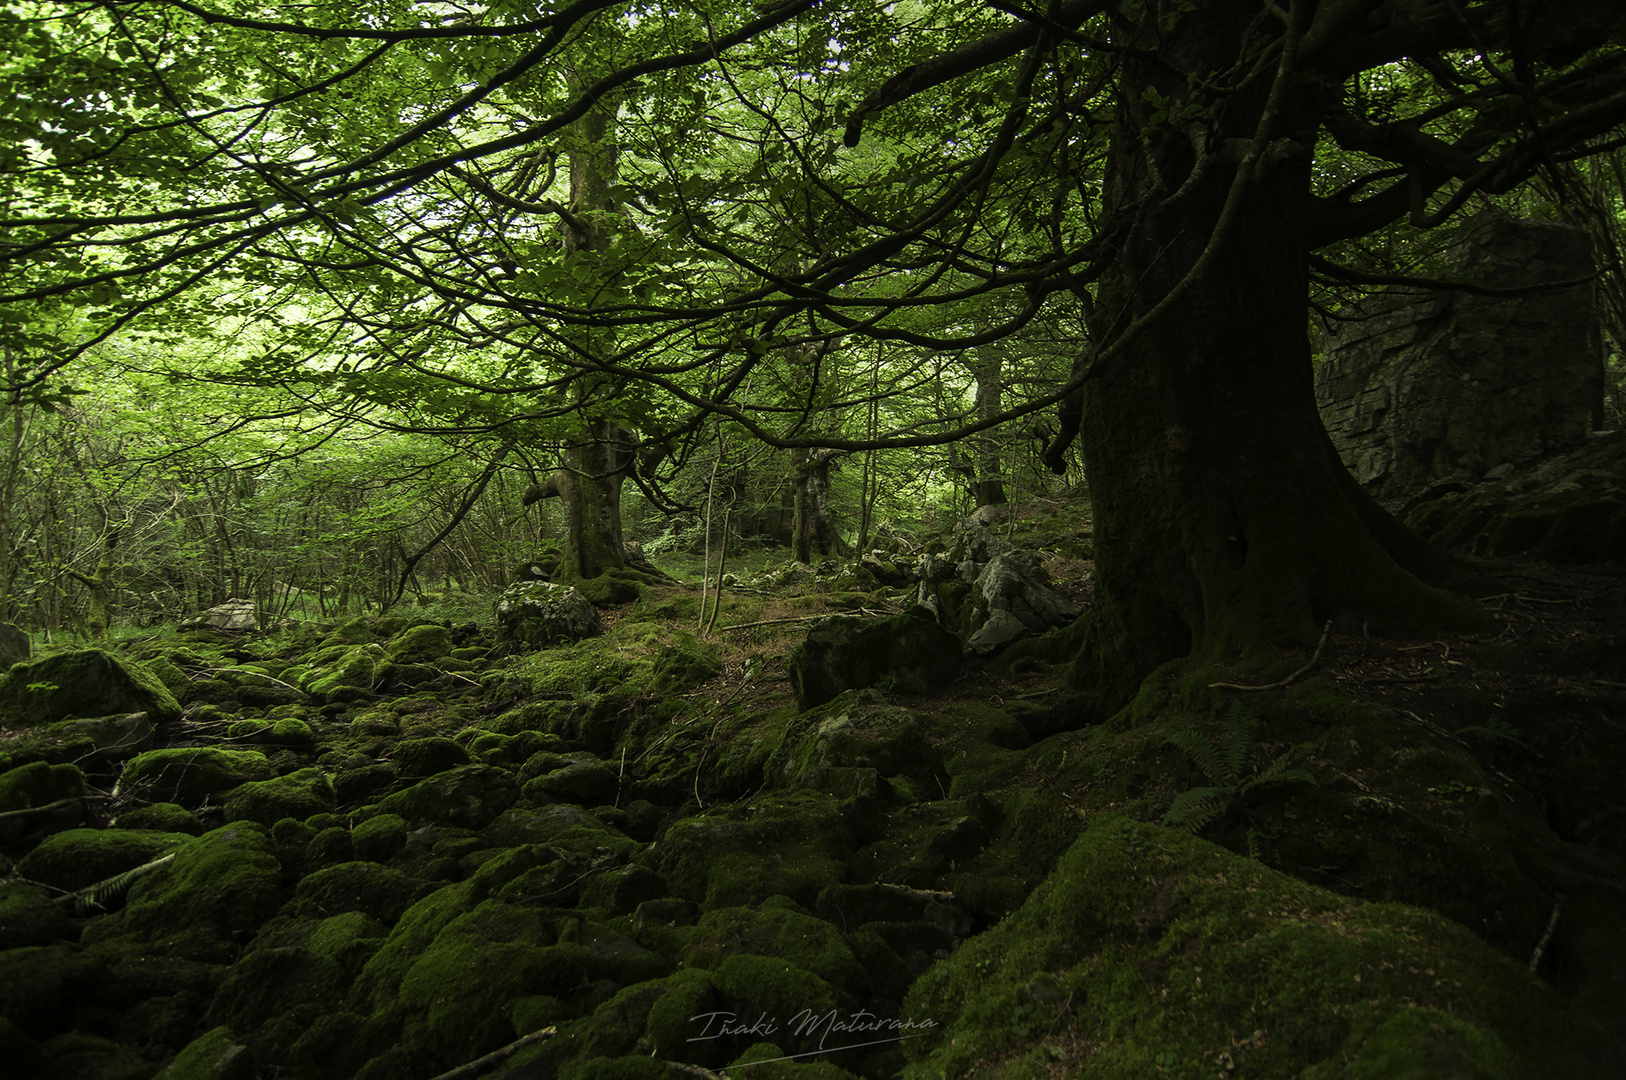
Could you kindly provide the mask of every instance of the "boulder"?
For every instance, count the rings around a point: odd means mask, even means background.
[[[829,702],[843,691],[874,686],[914,694],[927,694],[952,682],[959,669],[961,650],[958,638],[918,608],[902,614],[875,621],[837,615],[819,622],[809,631],[806,641],[793,650],[788,664],[799,707],[804,710]]]
[[[256,751],[210,748],[175,748],[152,750],[137,756],[127,764],[118,784],[119,793],[140,786],[152,801],[194,805],[211,795],[230,790],[248,782],[269,780],[273,770],[265,755]]]
[[[426,821],[472,829],[479,829],[494,820],[519,797],[519,785],[511,774],[502,769],[479,763],[452,768],[388,797],[380,805],[384,812],[398,815],[406,821]]]
[[[153,861],[192,839],[184,833],[160,833],[123,829],[77,828],[58,833],[48,838],[17,863],[17,872],[22,878],[68,892],[79,890]]]
[[[76,765],[37,761],[0,773],[0,814],[0,843],[6,843],[36,829],[52,827],[59,828],[76,824],[84,818],[85,810],[82,799],[86,792],[85,775]],[[42,811],[33,815],[17,812],[37,809]],[[53,811],[42,810],[57,803],[62,804]]]
[[[388,681],[394,665],[389,653],[377,642],[359,645],[330,647],[323,650],[317,663],[296,676],[299,687],[311,695],[332,703],[349,702],[369,697]]]
[[[259,622],[256,603],[252,600],[232,598],[178,624],[180,629],[210,629],[219,631],[238,632],[258,630]]]
[[[28,634],[18,627],[10,623],[0,622],[0,671],[16,663],[27,660],[31,654],[31,642]]]
[[[1379,497],[1399,496],[1451,475],[1477,479],[1501,465],[1517,464],[1582,441],[1601,414],[1604,367],[1590,280],[1595,264],[1587,231],[1558,223],[1483,216],[1471,223],[1443,258],[1438,274],[1503,289],[1556,281],[1580,281],[1569,288],[1503,296],[1393,288],[1362,300],[1359,310],[1344,311],[1322,339],[1323,361],[1316,371],[1316,400],[1329,435],[1354,477]]]
[[[233,791],[225,803],[225,818],[229,821],[250,820],[269,826],[284,818],[304,819],[333,809],[335,800],[333,787],[327,776],[318,768],[306,768],[281,777],[242,784]]]
[[[502,593],[496,604],[499,641],[530,648],[580,640],[596,632],[598,625],[597,610],[581,591],[573,587],[535,581],[523,581],[511,586]]]
[[[15,665],[0,677],[0,728],[40,726],[72,717],[101,717],[145,712],[155,724],[179,719],[182,707],[164,684],[139,663],[122,660],[98,648],[62,653]]]
[[[398,663],[428,663],[449,656],[454,648],[453,635],[450,629],[434,624],[422,624],[410,628],[390,640],[386,647]]]
[[[967,645],[976,652],[989,653],[1019,637],[1067,625],[1079,617],[1083,609],[1049,587],[1048,576],[1035,555],[1025,550],[1014,548],[994,556],[980,570],[973,582],[973,614],[985,613],[978,625],[971,627]]]
[[[151,748],[154,740],[154,726],[145,712],[126,715],[62,721],[48,726],[44,732],[48,738],[60,740],[63,746],[73,748],[75,759],[89,754],[100,762],[123,761]]]

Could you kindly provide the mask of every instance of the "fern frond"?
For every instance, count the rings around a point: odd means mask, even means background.
[[[1286,768],[1289,755],[1283,754],[1274,761],[1264,770],[1248,780],[1243,786],[1243,790],[1265,784],[1298,781],[1307,782],[1313,786],[1317,785],[1314,776],[1305,770]]]
[[[1163,819],[1165,825],[1195,833],[1223,814],[1229,807],[1233,792],[1231,788],[1205,787],[1189,789],[1177,797],[1171,804]]]
[[[1220,745],[1208,732],[1196,727],[1180,727],[1165,735],[1165,743],[1176,747],[1183,751],[1209,780],[1219,784],[1230,784],[1235,782],[1235,777],[1227,775],[1225,757]]]
[[[1210,776],[1217,782],[1234,785],[1241,781],[1244,767],[1253,741],[1251,733],[1246,727],[1239,727],[1227,733],[1219,742],[1217,747],[1225,773],[1221,776]]]
[[[105,879],[62,899],[72,899],[76,916],[85,917],[102,912],[108,903],[119,898],[140,878],[166,865],[174,859],[176,853],[172,852],[159,858],[110,878]]]

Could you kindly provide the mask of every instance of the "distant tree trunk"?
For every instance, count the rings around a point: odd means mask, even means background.
[[[525,506],[550,496],[561,498],[566,512],[567,530],[565,551],[554,577],[562,581],[584,580],[598,577],[609,570],[626,567],[621,521],[620,500],[622,486],[636,459],[637,435],[614,421],[600,420],[591,422],[582,439],[565,450],[564,463],[545,483],[533,486],[524,496]]]
[[[846,555],[850,551],[841,536],[829,504],[829,471],[834,461],[845,452],[826,448],[813,449],[802,447],[791,450],[791,477],[793,496],[793,515],[792,530],[794,557],[799,562],[811,562],[815,548],[820,555]]]
[[[87,588],[88,594],[85,624],[88,636],[97,640],[107,640],[109,628],[109,583],[113,569],[113,555],[118,543],[118,529],[111,529],[104,537],[95,572],[88,575],[70,568],[66,568],[68,574]]]
[[[1002,505],[1008,502],[1003,480],[999,441],[992,427],[973,437],[974,473],[971,484],[972,495],[977,506]],[[986,420],[1003,412],[1003,344],[981,346],[967,359],[968,366],[977,382],[976,408],[978,420]]]

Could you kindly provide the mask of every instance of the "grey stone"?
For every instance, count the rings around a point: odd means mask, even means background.
[[[511,586],[499,596],[496,607],[499,640],[534,648],[564,642],[573,642],[592,635],[598,628],[598,611],[584,594],[575,587],[527,580]]]
[[[180,623],[180,629],[191,629],[206,628],[223,631],[239,632],[259,629],[256,601],[232,598]]]
[[[1446,476],[1479,476],[1498,465],[1521,463],[1583,441],[1601,414],[1604,373],[1600,334],[1588,281],[1568,288],[1497,297],[1449,291],[1389,289],[1363,301],[1359,310],[1347,310],[1322,340],[1323,362],[1315,373],[1318,407],[1332,441],[1356,479],[1380,497],[1410,493]],[[1582,279],[1594,272],[1588,233],[1557,223],[1482,216],[1469,225],[1443,258],[1438,275],[1499,288]]]

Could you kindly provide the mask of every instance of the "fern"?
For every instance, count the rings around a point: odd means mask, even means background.
[[[1190,788],[1172,802],[1162,819],[1165,825],[1196,833],[1239,806],[1249,793],[1267,784],[1302,781],[1314,784],[1316,780],[1306,770],[1288,768],[1288,755],[1282,755],[1264,769],[1245,777],[1243,772],[1255,742],[1245,712],[1234,701],[1225,718],[1230,727],[1220,732],[1193,726],[1178,728],[1166,735],[1165,742],[1182,750],[1211,782],[1211,786]]]
[[[86,917],[104,912],[107,904],[120,898],[137,880],[173,861],[176,853],[172,852],[159,858],[110,878],[106,879],[61,899],[73,901],[75,916]]]

